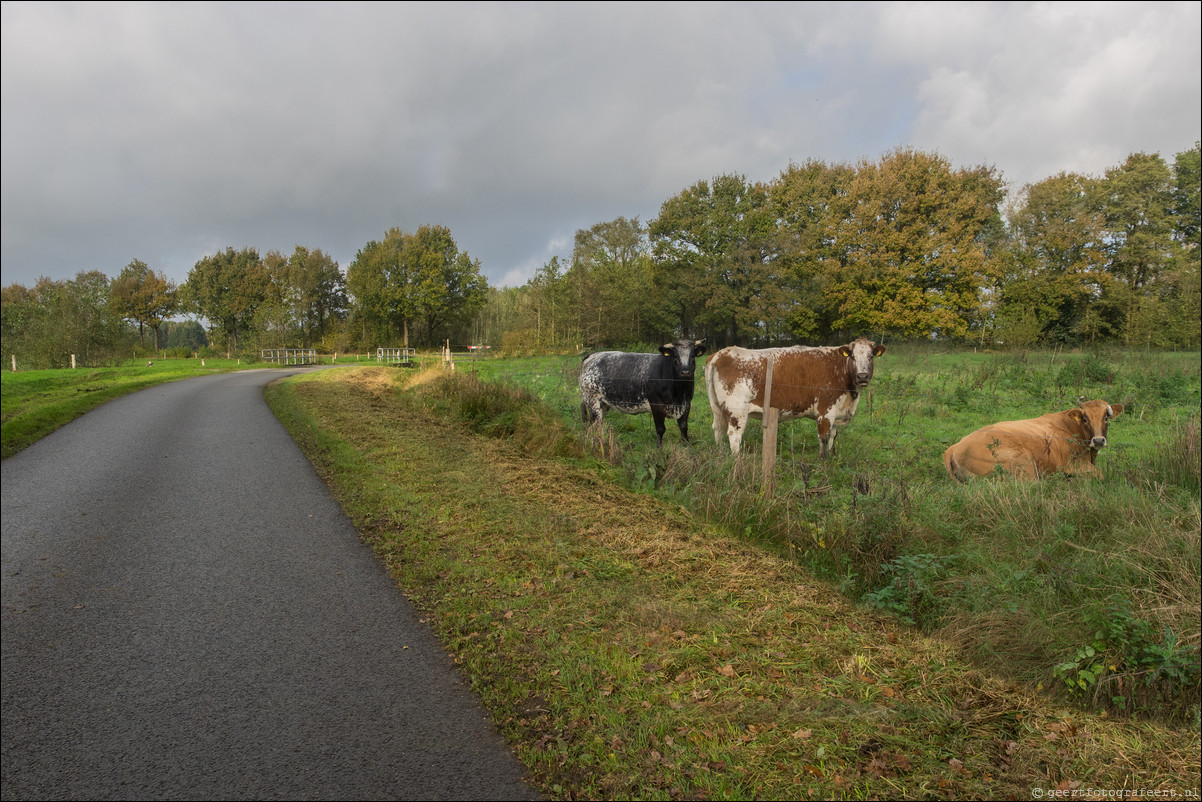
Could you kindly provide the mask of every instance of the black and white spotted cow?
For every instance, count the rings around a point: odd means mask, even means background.
[[[583,421],[590,424],[600,421],[605,411],[612,408],[627,414],[652,413],[659,448],[666,429],[665,418],[676,419],[683,439],[688,442],[687,424],[694,388],[695,359],[706,351],[702,341],[678,340],[662,345],[657,354],[608,351],[594,353],[584,359],[579,379],[582,398],[581,408]]]

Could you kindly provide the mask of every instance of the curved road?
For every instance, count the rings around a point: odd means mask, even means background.
[[[249,371],[183,380],[141,391],[94,410],[2,464],[2,799],[534,799],[539,797],[521,780],[522,769],[454,670],[449,658],[377,561],[262,398],[263,387],[272,380],[312,368]]]

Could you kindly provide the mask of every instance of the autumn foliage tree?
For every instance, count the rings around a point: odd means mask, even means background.
[[[986,260],[987,238],[1003,194],[1003,183],[990,167],[954,170],[944,157],[908,150],[897,150],[877,163],[862,162],[842,193],[831,201],[827,226],[833,252],[821,262],[829,278],[823,287],[825,304],[835,313],[831,328],[852,333],[886,333],[909,338],[936,334],[963,339],[982,315],[988,275]]]
[[[154,350],[159,350],[159,332],[163,322],[176,312],[178,307],[177,287],[162,271],[153,271],[143,262],[134,258],[110,284],[110,301],[119,316],[138,325],[140,345],[145,325],[153,329],[154,336]]]

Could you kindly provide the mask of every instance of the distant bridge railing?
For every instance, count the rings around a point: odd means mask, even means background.
[[[318,363],[317,353],[315,349],[261,349],[262,360],[278,364],[293,365],[314,364]]]
[[[415,349],[411,348],[392,348],[378,347],[376,357],[377,362],[383,364],[387,364],[410,365],[415,355]]]

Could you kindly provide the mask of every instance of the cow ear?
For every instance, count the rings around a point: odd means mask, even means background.
[[[674,345],[670,343],[661,346],[659,350],[660,354],[666,357],[670,357],[674,355],[675,349]]]
[[[874,356],[879,356],[883,354],[886,350],[883,345],[878,345],[874,350]]]
[[[695,341],[694,355],[698,356],[706,353],[706,349],[703,340]]]
[[[1124,409],[1124,405],[1120,404],[1110,404],[1111,414],[1111,418],[1118,417],[1122,413]]]
[[[1084,425],[1088,423],[1088,419],[1085,413],[1080,408],[1073,408],[1067,411],[1068,416],[1075,421]]]
[[[851,353],[847,347],[841,347],[839,351],[840,355],[846,358],[851,358]]]

